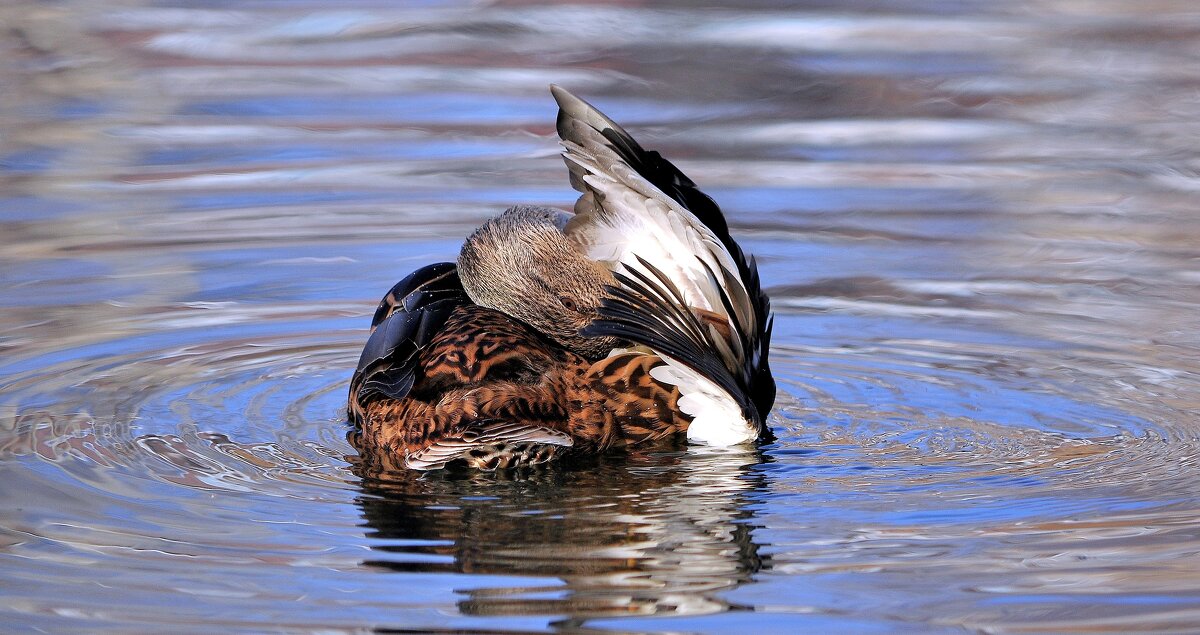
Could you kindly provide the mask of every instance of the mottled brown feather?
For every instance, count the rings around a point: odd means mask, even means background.
[[[568,433],[574,444],[570,452],[591,452],[657,440],[685,431],[690,420],[678,410],[679,389],[653,379],[649,371],[662,361],[646,353],[624,352],[594,363],[559,346],[526,325],[497,311],[475,305],[458,306],[420,356],[418,378],[405,399],[382,398],[359,406],[364,414],[361,427],[352,437],[361,452],[408,456],[445,440],[456,439],[499,421],[528,424]],[[512,466],[512,460],[488,458],[482,469]],[[550,452],[532,448],[532,460],[544,460],[563,448]]]

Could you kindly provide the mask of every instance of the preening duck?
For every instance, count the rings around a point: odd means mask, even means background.
[[[423,471],[460,463],[485,471],[535,465],[568,453],[591,453],[684,435],[690,442],[724,446],[752,441],[771,434],[764,421],[776,397],[768,360],[771,325],[769,302],[760,285],[756,264],[733,239],[720,208],[669,161],[643,148],[615,122],[562,88],[550,87],[559,107],[557,125],[572,186],[581,193],[572,213],[544,207],[517,206],[486,222],[467,239],[456,262],[427,265],[397,283],[379,304],[349,392],[348,415],[355,428],[350,437],[360,452]]]

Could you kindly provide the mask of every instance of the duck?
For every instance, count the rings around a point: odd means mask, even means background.
[[[376,457],[411,470],[438,470],[459,466],[484,471],[532,468],[571,456],[596,455],[618,448],[648,447],[670,440],[720,447],[751,443],[772,437],[766,420],[777,394],[768,359],[773,320],[755,260],[737,244],[718,205],[660,153],[643,149],[627,131],[590,104],[557,85],[550,88],[559,108],[556,127],[572,187],[580,194],[571,211],[535,205],[516,205],[479,226],[465,241],[455,262],[434,263],[416,270],[395,284],[378,304],[363,351],[350,382],[347,406],[351,442],[362,457]]]

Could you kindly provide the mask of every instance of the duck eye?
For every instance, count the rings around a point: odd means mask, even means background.
[[[560,302],[565,309],[569,311],[577,311],[577,305],[574,299],[570,297],[566,296],[560,296],[559,299]]]

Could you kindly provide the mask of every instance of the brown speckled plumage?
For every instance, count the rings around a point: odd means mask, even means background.
[[[360,430],[355,438],[360,451],[410,456],[442,441],[459,440],[499,422],[511,422],[566,433],[572,441],[571,452],[591,452],[667,437],[685,428],[688,418],[677,409],[678,389],[651,378],[649,369],[663,362],[650,354],[630,352],[592,362],[557,345],[536,331],[498,311],[475,305],[462,305],[455,310],[418,358],[419,378],[405,399],[378,399],[364,405]],[[534,464],[559,454],[567,448],[532,443],[512,462]],[[513,467],[503,458],[489,464],[492,453],[477,458],[469,453],[461,458],[476,468]]]

